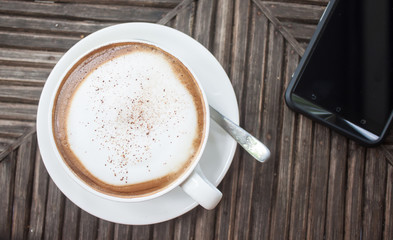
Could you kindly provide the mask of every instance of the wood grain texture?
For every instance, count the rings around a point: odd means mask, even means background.
[[[64,20],[60,21],[56,19],[34,17],[18,16],[6,16],[0,15],[0,27],[8,30],[12,30],[21,31],[21,30],[28,31],[42,32],[56,34],[66,34],[71,35],[78,36],[82,34],[87,34],[109,26],[114,24],[108,23],[101,23],[81,21],[69,20]]]
[[[132,239],[151,239],[152,234],[153,235],[152,231],[152,227],[147,225],[143,226],[133,226],[132,237]]]
[[[108,5],[97,5],[73,3],[50,3],[35,2],[37,3],[29,2],[7,1],[2,1],[0,8],[0,12],[5,12],[20,15],[53,17],[71,19],[78,19],[102,21],[120,21],[124,22],[141,21],[156,22],[164,16],[168,11],[168,9],[156,7],[124,6],[119,7]]]
[[[29,218],[30,213],[29,211],[31,194],[32,184],[32,175],[34,167],[34,153],[36,141],[35,136],[21,144],[18,150],[17,157],[15,174],[15,178],[14,193],[12,211],[13,211],[12,218],[13,225],[12,226],[12,233],[11,237],[14,239],[21,239],[25,238],[27,234],[27,230],[26,226]]]
[[[298,120],[298,124],[297,137],[295,141],[296,150],[295,151],[295,159],[293,185],[293,189],[291,207],[290,225],[289,234],[290,239],[306,239],[307,223],[307,216],[309,198],[310,176],[310,170],[312,158],[312,132],[313,128],[311,120],[308,119],[301,115]]]
[[[142,6],[171,7],[175,7],[181,2],[183,1],[179,0],[97,0],[93,1],[89,0],[54,0],[56,1],[50,0],[38,0],[40,1],[67,3],[80,3],[93,4],[114,5],[127,5]]]
[[[13,202],[14,182],[14,176],[16,163],[15,154],[16,153],[12,152],[6,156],[4,160],[0,165],[0,183],[2,187],[2,194],[0,200],[1,217],[0,218],[0,236],[5,239],[11,239],[11,231],[13,223],[12,218],[12,210],[11,206]]]
[[[233,33],[232,27],[234,22],[235,1],[217,1],[217,14],[215,20],[215,24],[213,46],[213,53],[226,71],[226,72],[230,72],[230,61]],[[235,190],[237,177],[233,171],[229,171],[228,176],[231,180],[218,186],[221,191],[231,193],[223,196],[223,198],[217,208],[216,215],[214,239],[229,239],[233,238],[233,226],[226,223],[232,222],[234,218],[234,212],[231,207],[235,206],[236,198]],[[237,159],[238,155],[234,158]]]
[[[318,124],[315,125],[314,132],[313,151],[311,165],[311,174],[309,194],[309,202],[307,220],[307,239],[320,239],[324,237],[324,233],[326,214],[326,205],[327,203],[326,198],[328,190],[327,186],[329,171],[329,165],[331,165],[330,157],[334,158],[334,156],[330,156],[329,149],[330,151],[330,146],[325,144],[329,142],[330,133],[328,129]]]
[[[1,66],[31,66],[36,68],[39,67],[44,67],[51,68],[55,65],[62,55],[63,54],[59,52],[41,51],[33,51],[24,49],[10,48],[0,48],[0,62]],[[13,79],[9,76],[4,74],[0,77],[0,81],[8,78]],[[45,77],[41,78],[35,79],[34,78],[29,80],[44,81]]]
[[[244,153],[241,149],[235,155],[231,168],[228,173],[226,181],[224,180],[221,186],[222,191],[230,194],[224,194],[223,201],[219,204],[217,212],[216,235],[217,239],[238,239],[244,236],[245,229],[241,229],[241,224],[245,219],[240,210],[248,211],[249,203],[246,207],[238,208],[241,194],[238,187],[240,183],[239,173],[240,164]],[[232,42],[230,52],[231,58],[229,61],[229,75],[237,97],[238,103],[243,102],[243,90],[245,85],[246,73],[243,69],[246,69],[247,37],[249,22],[249,11],[250,3],[246,1],[242,1],[234,0],[233,17]],[[220,51],[223,47],[218,47],[217,44],[228,44],[227,40],[223,43],[215,39],[215,55],[224,62],[223,56],[220,56]],[[223,33],[220,33],[216,38],[224,38]],[[242,116],[239,121],[243,122],[244,118]],[[239,107],[242,113],[242,103]],[[217,18],[217,21],[224,21],[222,20]],[[228,222],[233,223],[228,225]]]
[[[245,21],[242,19],[246,25],[239,26],[239,28],[248,27],[247,31],[243,37],[248,37],[240,39],[246,47],[244,50],[246,55],[239,55],[243,61],[237,70],[245,76],[239,76],[243,81],[242,92],[240,95],[242,104],[241,125],[248,131],[255,135],[259,133],[259,128],[257,125],[259,117],[259,108],[258,104],[260,100],[258,94],[250,104],[246,104],[251,100],[246,97],[252,97],[252,93],[248,93],[249,90],[258,91],[258,88],[253,88],[251,84],[260,85],[262,72],[260,70],[252,72],[256,66],[259,70],[261,65],[257,67],[258,61],[254,63],[251,59],[259,58],[259,63],[262,63],[263,55],[259,56],[255,54],[249,55],[249,50],[252,43],[247,32],[255,29],[255,23],[253,28],[252,26],[255,21],[255,14],[256,10],[254,5],[245,2],[241,4],[243,12],[239,12],[239,14],[244,14],[248,19]],[[236,205],[244,207],[235,209],[235,239],[249,239],[251,233],[249,227],[252,223],[251,217],[252,205],[253,182],[256,162],[241,149],[241,153],[239,163],[237,188]],[[265,17],[261,16],[259,19],[265,20],[265,25],[262,25],[258,30],[266,35],[267,27],[267,22]],[[259,46],[266,46],[266,38],[262,38],[264,41],[254,41],[253,43]],[[254,80],[249,85],[247,80],[254,77]],[[255,49],[255,51],[263,52],[264,49],[260,47],[259,49]]]
[[[172,221],[166,221],[168,222],[159,223],[154,225],[153,228],[153,236],[152,234],[153,239],[158,239],[162,237],[165,237],[169,239],[172,239],[174,235],[174,222]]]
[[[316,23],[320,18],[325,8],[324,6],[294,3],[272,2],[263,2],[262,4],[268,7],[271,11],[274,16],[279,19],[292,19],[309,21],[313,21]]]
[[[115,224],[114,229],[114,239],[131,239],[132,233],[132,228],[130,226],[119,224]]]
[[[44,226],[46,205],[49,177],[41,158],[40,152],[37,145],[36,149],[35,162],[33,185],[32,202],[30,212],[30,220],[28,225],[29,227],[28,235],[28,239],[37,239],[41,238],[44,234]]]
[[[392,165],[388,165],[387,174],[387,180],[386,191],[385,196],[386,194],[386,200],[385,204],[386,208],[385,207],[384,226],[383,239],[387,240],[388,239],[393,239],[393,167]]]
[[[97,237],[98,222],[98,218],[90,214],[85,211],[81,210],[79,223],[76,224],[78,224],[79,232],[78,237],[80,240],[89,239],[96,239]]]
[[[48,193],[46,205],[46,212],[44,226],[44,239],[60,239],[62,235],[63,223],[64,205],[65,197],[56,186],[52,180],[49,180],[48,189]]]
[[[345,232],[344,239],[357,239],[361,238],[362,234],[362,217],[363,195],[364,170],[365,160],[365,149],[359,146],[352,142],[350,142],[348,147],[347,164],[347,177],[346,182],[347,190],[346,188],[345,217]]]
[[[79,235],[80,231],[83,231],[81,224],[82,220],[80,220],[81,216],[81,210],[74,204],[68,199],[65,199],[64,207],[64,211],[62,231],[62,239],[77,239]]]
[[[254,93],[250,95],[248,90],[246,96],[258,96],[259,101],[254,101],[250,98],[246,104],[247,107],[251,105],[256,113],[255,119],[258,119],[257,132],[257,136],[267,145],[271,152],[271,158],[276,159],[278,152],[278,147],[279,134],[278,130],[281,112],[276,110],[281,103],[282,99],[282,81],[283,75],[282,66],[284,59],[284,43],[283,36],[273,27],[271,23],[266,24],[267,20],[260,12],[254,11],[257,19],[255,23],[256,27],[267,30],[268,37],[266,42],[260,46],[265,52],[263,55],[253,51],[257,57],[259,55],[265,56],[263,60],[253,69],[249,69],[256,73],[258,68],[262,70],[262,76],[255,76],[259,81],[260,87],[255,86]],[[267,239],[269,235],[269,228],[271,220],[271,207],[273,195],[273,189],[275,170],[277,162],[273,161],[269,161],[265,164],[260,164],[251,158],[245,160],[252,161],[256,164],[252,199],[253,203],[251,213],[253,228],[252,239]],[[262,42],[256,38],[251,42]],[[267,228],[263,228],[257,227],[261,224]],[[253,102],[257,103],[251,104]]]
[[[282,131],[280,141],[279,160],[276,167],[275,186],[272,204],[270,230],[270,239],[288,239],[289,226],[291,197],[291,184],[293,173],[294,156],[293,152],[295,135],[295,114],[284,107],[282,115]],[[285,51],[285,77],[283,89],[289,83],[292,74],[296,68],[299,58],[291,46],[287,44]]]
[[[98,219],[98,224],[97,239],[100,240],[106,240],[113,239],[114,229],[114,224],[108,221],[102,220],[103,219]]]
[[[173,239],[179,240],[186,239],[193,239],[195,235],[195,227],[194,229],[195,223],[195,217],[196,211],[192,211],[189,213],[185,214],[182,218],[182,219],[179,218],[175,220],[174,227],[174,234]]]
[[[296,52],[300,55],[303,55],[305,50],[303,46],[296,40],[294,36],[291,35],[289,31],[285,28],[278,18],[276,17],[272,11],[273,7],[265,4],[258,1],[254,1],[258,6],[259,8],[263,13],[271,22],[275,27],[275,28],[281,32],[281,33],[286,39],[294,48]]]
[[[327,4],[328,0],[279,0],[275,1],[247,0],[74,0],[42,1],[0,1],[0,187],[2,194],[0,200],[0,239],[273,239],[393,239],[393,133],[389,134],[383,146],[372,149],[365,148],[288,109],[284,101],[285,90]],[[133,226],[108,222],[89,214],[65,197],[50,178],[42,161],[36,140],[35,127],[37,105],[42,89],[51,70],[64,53],[74,44],[96,30],[119,23],[132,21],[157,22],[177,29],[193,37],[211,51],[226,71],[234,88],[239,106],[241,126],[265,142],[272,152],[271,160],[263,164],[256,163],[243,149],[238,149],[228,172],[219,187],[224,195],[219,205],[211,211],[198,207],[175,219],[154,225]]]
[[[195,26],[193,33],[194,38],[207,48],[207,49],[212,50],[212,43],[213,29],[215,18],[215,13],[217,5],[216,1],[205,0],[201,0],[196,3],[196,7]],[[203,209],[199,206],[197,210],[196,218],[194,228],[195,226],[195,239],[214,239],[215,231],[214,227],[215,219],[215,209],[210,211]]]
[[[383,235],[383,224],[385,205],[386,178],[387,162],[383,160],[383,154],[376,149],[368,149],[366,155],[367,159],[365,165],[364,193],[363,221],[363,237],[366,239],[382,239]]]
[[[331,139],[331,144],[336,147],[330,149],[330,166],[327,170],[329,173],[328,184],[327,182],[328,189],[327,189],[326,218],[325,235],[326,239],[341,239],[344,237],[345,209],[345,188],[343,183],[345,183],[346,162],[347,150],[347,139],[341,136],[336,133],[333,133]]]

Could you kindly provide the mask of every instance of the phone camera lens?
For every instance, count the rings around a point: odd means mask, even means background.
[[[368,122],[364,119],[361,119],[360,122],[363,126],[364,125]]]
[[[316,100],[317,98],[318,97],[314,94],[312,94],[311,97],[312,100]]]
[[[336,107],[336,109],[335,109],[337,113],[341,112],[342,108],[341,110],[341,107]]]

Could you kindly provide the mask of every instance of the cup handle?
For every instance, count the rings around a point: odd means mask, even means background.
[[[203,175],[202,171],[198,170],[199,166],[198,165],[188,178],[180,185],[185,193],[186,193],[203,207],[206,209],[211,210],[218,204],[222,197],[222,193]]]

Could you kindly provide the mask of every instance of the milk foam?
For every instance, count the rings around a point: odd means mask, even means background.
[[[191,95],[178,78],[168,61],[163,56],[149,52],[138,51],[116,57],[101,65],[88,75],[75,92],[70,105],[67,122],[67,132],[69,146],[88,171],[103,182],[114,185],[126,185],[144,182],[162,177],[181,168],[194,154],[193,142],[197,135],[197,111]]]

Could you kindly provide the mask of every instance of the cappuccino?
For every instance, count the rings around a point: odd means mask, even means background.
[[[153,45],[137,42],[110,43],[87,54],[71,68],[63,79],[55,99],[52,113],[54,138],[58,149],[65,163],[78,178],[97,191],[112,196],[126,198],[135,198],[151,195],[169,186],[191,167],[201,149],[206,134],[206,108],[202,93],[195,79],[185,65],[172,55]]]

